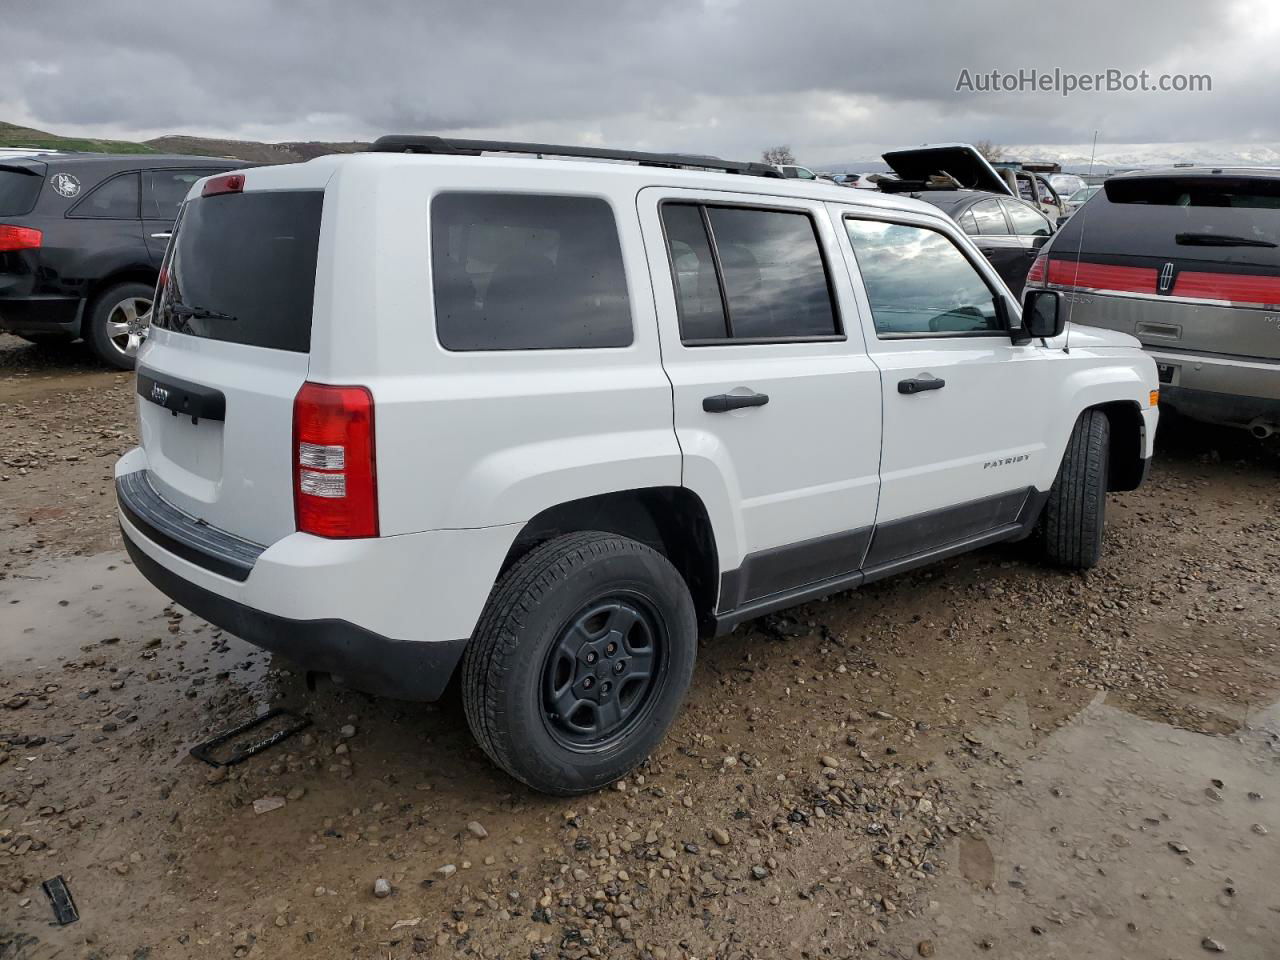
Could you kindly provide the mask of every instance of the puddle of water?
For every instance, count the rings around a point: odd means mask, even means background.
[[[1088,957],[1095,960],[1202,956],[1206,936],[1226,946],[1230,956],[1274,960],[1280,949],[1280,703],[1250,713],[1238,733],[1226,738],[1209,736],[1138,718],[1098,698],[1010,774],[994,805],[993,833],[984,839],[965,837],[952,846],[951,857],[960,866],[935,888],[926,915],[908,935],[932,941],[940,957]]]
[[[210,672],[226,673],[231,681],[248,686],[257,686],[271,666],[271,656],[230,635],[220,634],[204,621],[184,612],[177,636],[168,629],[170,601],[143,578],[121,550],[88,557],[75,557],[32,564],[0,581],[0,670],[22,666],[42,668],[89,653],[137,646],[160,639],[153,661],[157,667],[171,667],[176,660],[195,676]]]

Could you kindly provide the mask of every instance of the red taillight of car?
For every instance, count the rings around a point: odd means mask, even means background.
[[[1172,295],[1190,298],[1267,305],[1280,305],[1280,277],[1268,276],[1183,271],[1178,274],[1172,291]]]
[[[1044,284],[1046,275],[1048,258],[1046,254],[1040,254],[1036,258],[1028,272],[1025,283],[1029,285],[1034,284]]]
[[[375,537],[379,535],[374,429],[374,404],[370,390],[361,386],[336,386],[306,382],[295,397],[293,423],[293,472],[296,526],[299,531],[333,539]]]
[[[210,178],[203,186],[201,196],[206,197],[224,194],[244,192],[245,176],[241,174],[227,174]]]
[[[1048,263],[1047,278],[1049,283],[1057,285],[1115,292],[1156,293],[1157,271],[1153,268],[1129,267],[1059,259],[1051,259]]]
[[[41,247],[43,238],[42,231],[31,228],[0,224],[0,252],[10,252]]]

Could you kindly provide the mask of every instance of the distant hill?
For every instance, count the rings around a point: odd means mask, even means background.
[[[178,135],[171,135],[146,141],[144,146],[157,152],[234,158],[257,163],[283,163],[300,162],[328,154],[361,152],[370,145],[365,142],[291,142],[269,143],[250,141],[226,140]]]
[[[363,142],[296,142],[266,143],[251,141],[227,140],[179,135],[171,135],[140,142],[63,137],[47,132],[0,122],[0,147],[34,146],[50,149],[128,154],[173,153],[204,156],[228,157],[258,163],[284,163],[305,161],[326,154],[359,152],[369,145]]]
[[[31,128],[18,126],[0,121],[0,147],[17,147],[30,146],[51,149],[130,154],[141,154],[157,152],[145,143],[115,140],[102,140],[64,137]]]

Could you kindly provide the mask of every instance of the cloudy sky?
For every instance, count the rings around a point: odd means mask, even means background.
[[[429,0],[0,0],[0,46],[5,64],[0,119],[61,133],[136,139],[174,132],[253,139],[365,139],[387,132],[417,132],[677,150],[749,158],[771,143],[790,143],[801,160],[819,164],[876,156],[882,147],[939,141],[989,139],[1002,144],[1087,144],[1098,129],[1100,144],[1183,142],[1279,143],[1280,5],[1271,0],[1039,3],[1028,0],[925,4],[902,0],[799,2],[739,0],[473,0],[453,3]],[[1210,74],[1212,92],[1075,94],[956,92],[959,75],[1035,68],[1044,71]]]

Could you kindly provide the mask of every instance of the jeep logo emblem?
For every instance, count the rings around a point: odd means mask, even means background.
[[[153,384],[150,393],[150,399],[158,404],[163,405],[166,403],[170,395],[170,391],[158,384]]]

